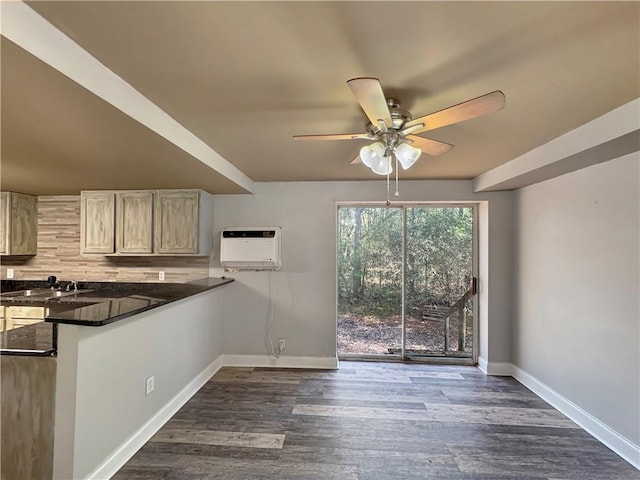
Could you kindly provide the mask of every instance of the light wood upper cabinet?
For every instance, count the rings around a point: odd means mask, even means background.
[[[81,192],[81,253],[94,253],[111,254],[115,252],[115,193],[102,191]]]
[[[213,241],[212,196],[200,190],[159,190],[148,191],[82,192],[82,204],[83,208],[81,232],[83,253],[100,253],[110,255],[180,255],[209,256]],[[86,212],[90,209],[104,221],[111,219],[112,230],[92,225]],[[98,207],[98,198],[108,198],[113,200],[113,214],[104,215]],[[87,249],[88,244],[85,237],[90,235],[94,238],[91,249]],[[100,249],[99,245],[108,243],[112,248]],[[99,233],[104,234],[104,238],[96,239]]]
[[[129,192],[118,192],[116,195],[116,253],[125,254],[149,254],[153,253],[153,204],[154,200],[152,191],[133,191]]]
[[[199,191],[157,191],[156,196],[156,203],[155,218],[156,226],[155,230],[156,252],[164,254],[198,254],[199,206]]]
[[[213,245],[213,197],[204,191],[196,190],[156,190],[154,204],[154,232],[154,250],[157,254],[166,255],[182,255],[209,256]]]
[[[37,197],[13,192],[2,192],[0,195],[0,255],[37,255]]]

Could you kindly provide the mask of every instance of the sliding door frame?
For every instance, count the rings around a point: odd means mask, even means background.
[[[479,342],[478,336],[479,330],[479,314],[478,293],[472,296],[473,307],[472,344],[472,357],[447,357],[433,356],[415,357],[406,355],[406,275],[407,263],[406,259],[407,237],[406,227],[407,209],[418,207],[445,208],[472,208],[472,277],[478,280],[479,270],[479,243],[478,218],[479,203],[469,202],[408,202],[399,202],[388,205],[384,202],[337,202],[335,211],[336,271],[336,311],[336,335],[337,333],[338,305],[338,271],[339,251],[338,247],[339,209],[346,207],[379,208],[386,207],[401,210],[402,232],[401,299],[401,354],[341,354],[337,352],[338,359],[343,360],[394,361],[399,362],[477,365]]]

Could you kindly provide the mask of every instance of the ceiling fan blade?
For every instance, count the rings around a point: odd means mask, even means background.
[[[452,149],[454,145],[414,135],[409,135],[404,137],[412,142],[412,146],[419,148],[425,153],[433,156],[437,156],[445,153]]]
[[[383,90],[379,81],[377,78],[363,77],[359,77],[347,81],[348,86],[350,87],[354,95],[360,104],[363,110],[373,125],[378,126],[380,120],[384,121],[387,127],[393,126],[391,116]]]
[[[349,163],[352,165],[358,164],[363,162],[362,161],[359,154]]]
[[[413,127],[423,122],[423,127],[413,131],[413,133],[418,133],[438,128],[445,126],[492,113],[501,110],[505,104],[505,95],[499,90],[487,94],[444,109],[413,120],[405,124],[404,128]]]
[[[312,135],[297,135],[293,136],[293,140],[342,140],[361,139],[372,140],[376,138],[366,133],[353,133],[351,134],[334,134]]]

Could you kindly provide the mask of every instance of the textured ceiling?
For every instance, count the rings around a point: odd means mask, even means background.
[[[498,89],[503,91],[508,101],[502,112],[420,134],[457,146],[442,157],[425,156],[401,178],[473,178],[640,96],[640,3],[634,2],[71,2],[28,2],[36,11],[255,181],[379,179],[362,165],[349,165],[364,141],[296,142],[291,137],[296,134],[348,133],[362,131],[366,119],[345,82],[356,76],[380,77],[386,95],[396,98],[417,117]],[[2,45],[2,188],[39,193],[71,192],[85,188],[197,187],[216,193],[241,191],[221,176],[5,39]]]

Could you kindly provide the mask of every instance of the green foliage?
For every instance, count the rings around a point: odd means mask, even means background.
[[[400,313],[402,288],[402,208],[389,207],[340,207],[338,214],[339,229],[338,250],[338,303],[340,313],[352,312],[367,315],[396,315]],[[470,287],[472,271],[473,211],[470,207],[407,207],[406,212],[406,288],[407,314],[418,315],[426,305],[452,305]]]

